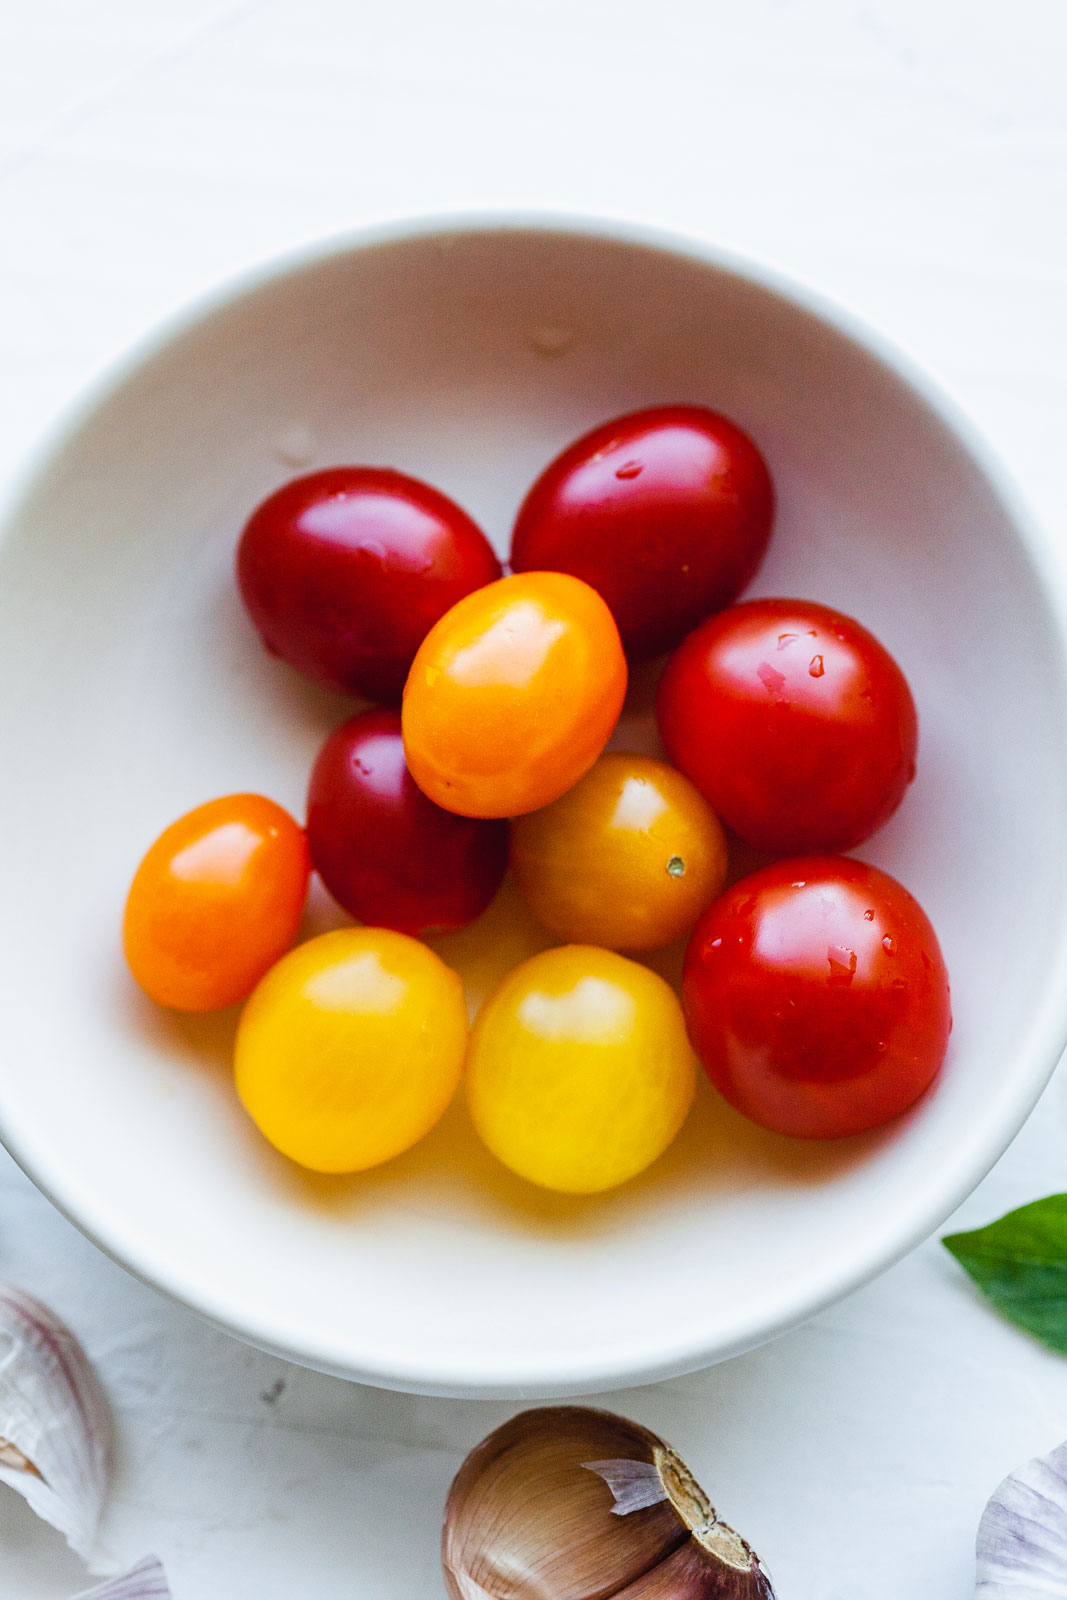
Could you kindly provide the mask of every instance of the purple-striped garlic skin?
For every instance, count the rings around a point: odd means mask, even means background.
[[[1067,1441],[1044,1456],[1031,1459],[1002,1482],[988,1502],[979,1525],[976,1547],[976,1600],[1067,1600]]]

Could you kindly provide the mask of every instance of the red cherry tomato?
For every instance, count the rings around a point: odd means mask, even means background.
[[[642,657],[671,648],[708,614],[732,602],[756,572],[768,542],[774,510],[773,486],[763,457],[750,438],[726,418],[699,406],[669,405],[640,411],[607,423],[576,441],[550,464],[530,490],[517,516],[510,555],[514,571],[557,570],[575,575],[597,589],[612,610],[627,652]]]
[[[684,641],[664,671],[656,703],[661,738],[673,762],[687,775],[721,817],[747,843],[773,854],[848,850],[869,836],[893,814],[915,772],[918,720],[908,684],[893,658],[860,623],[824,606],[801,600],[766,599],[742,603],[708,620]]]
[[[439,808],[419,790],[408,770],[403,751],[400,714],[390,709],[359,714],[338,728],[325,743],[313,767],[308,796],[307,831],[312,863],[338,904],[360,921],[414,935],[457,928],[476,918],[490,903],[501,883],[507,865],[508,823],[462,817]]]
[[[410,664],[425,634],[456,601],[500,576],[500,565],[483,534],[462,509],[432,487],[392,470],[344,465],[290,481],[259,505],[244,528],[237,552],[237,578],[243,601],[267,648],[309,677],[373,699],[398,702]]]
[[[808,857],[778,862],[740,880],[708,909],[694,930],[684,962],[683,1000],[690,1036],[712,1082],[737,1109],[770,1130],[806,1138],[837,1138],[885,1123],[911,1105],[931,1083],[942,1063],[951,1027],[948,976],[934,930],[915,898],[894,879],[870,865],[846,858]]]

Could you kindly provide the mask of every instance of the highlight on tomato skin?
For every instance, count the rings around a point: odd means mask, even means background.
[[[310,866],[305,833],[287,811],[265,796],[243,793],[215,799],[188,812],[163,831],[141,861],[128,892],[123,921],[123,949],[129,969],[141,988],[160,1005],[193,1013],[221,1009],[245,999],[271,965],[291,947],[297,937],[306,897]]]
[[[935,931],[915,897],[889,874],[851,858],[821,856],[778,861],[738,881],[708,908],[693,932],[685,957],[682,994],[690,1038],[710,1079],[736,1109],[771,1131],[808,1139],[838,1138],[880,1126],[901,1114],[927,1090],[942,1067],[952,1026],[948,974]]]
[[[483,533],[462,508],[430,485],[391,469],[363,466],[338,466],[304,475],[278,488],[252,512],[240,537],[236,560],[238,585],[244,604],[268,651],[314,680],[374,700],[398,703],[415,650],[433,625],[459,598],[500,577],[501,565]]]
[[[730,419],[701,405],[675,404],[650,407],[606,422],[572,443],[544,469],[522,503],[514,528],[511,555],[514,571],[549,569],[571,573],[592,585],[610,606],[629,656],[640,659],[673,648],[700,620],[734,601],[755,575],[770,539],[775,504],[774,487],[765,461],[755,442]]]
[[[670,758],[691,780],[722,819],[747,844],[773,855],[845,851],[864,841],[894,814],[916,772],[919,719],[904,672],[886,649],[861,623],[830,607],[802,599],[770,598],[742,602],[710,618],[688,636],[666,665],[657,694],[656,713],[662,740]]]
[[[508,858],[508,821],[466,818],[440,808],[423,794],[409,772],[403,750],[400,713],[390,707],[359,713],[333,732],[322,747],[313,767],[308,791],[307,832],[312,863],[332,897],[356,920],[418,936],[455,930],[474,920],[491,902],[503,880]]]

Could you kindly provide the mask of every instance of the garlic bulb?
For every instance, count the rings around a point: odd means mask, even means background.
[[[0,1283],[0,1480],[20,1492],[36,1513],[62,1532],[75,1552],[89,1559],[109,1479],[112,1439],[111,1424],[104,1395],[80,1345],[68,1329],[45,1306],[21,1291]]]
[[[451,1486],[445,1510],[441,1557],[450,1600],[707,1600],[774,1600],[771,1584],[752,1548],[720,1519],[685,1464],[663,1440],[637,1424],[603,1411],[567,1406],[525,1411],[487,1437],[467,1458]]]
[[[70,1331],[45,1305],[10,1285],[0,1284],[0,1480],[20,1492],[35,1512],[64,1534],[73,1550],[89,1560],[110,1476],[113,1438],[106,1398],[81,1346]],[[158,1558],[149,1555],[122,1574],[110,1578],[77,1596],[75,1600],[171,1600],[171,1593]]]

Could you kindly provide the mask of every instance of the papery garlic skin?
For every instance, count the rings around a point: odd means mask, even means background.
[[[36,1513],[63,1533],[72,1549],[89,1561],[110,1476],[113,1434],[106,1399],[82,1349],[72,1333],[47,1307],[18,1289],[0,1283],[0,1480],[21,1493]]]
[[[611,1509],[614,1516],[624,1516],[668,1499],[668,1493],[655,1461],[621,1459],[585,1462],[582,1466],[601,1477],[612,1491],[614,1503]]]
[[[979,1525],[976,1549],[977,1566],[976,1597],[981,1600],[1067,1600],[1067,1441],[1043,1457],[1034,1458],[1004,1480],[988,1502]]]
[[[107,1580],[89,1590],[79,1593],[73,1600],[174,1600],[161,1564],[156,1556],[148,1556],[139,1561],[125,1573]]]
[[[775,1600],[770,1583],[751,1547],[721,1520],[684,1464],[662,1440],[639,1425],[603,1411],[565,1405],[524,1412],[490,1435],[469,1455],[453,1482],[446,1505],[441,1551],[445,1581],[451,1600]]]

